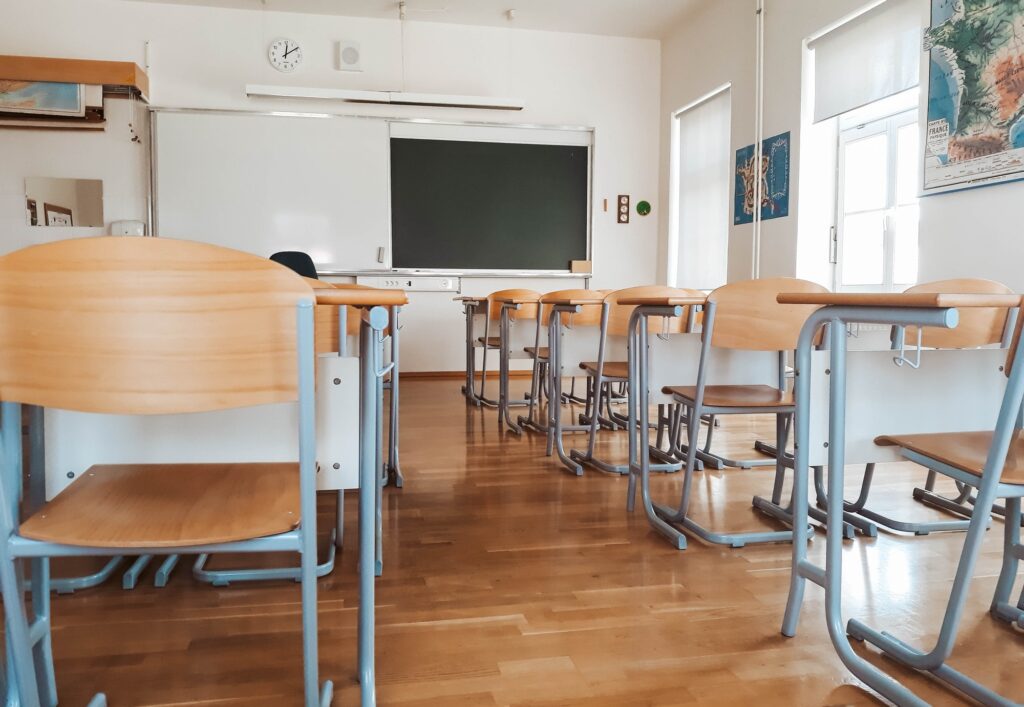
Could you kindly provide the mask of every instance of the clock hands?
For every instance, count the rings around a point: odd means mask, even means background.
[[[298,49],[298,45],[293,46],[289,49],[286,44],[286,50],[284,53],[283,58],[286,59],[288,58],[289,54],[297,50]]]

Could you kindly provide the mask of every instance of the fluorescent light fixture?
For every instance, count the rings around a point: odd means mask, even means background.
[[[253,97],[298,98],[338,100],[350,102],[443,107],[453,107],[500,110],[522,110],[525,106],[524,101],[517,99],[496,97],[418,93],[314,88],[247,84],[246,96]]]
[[[332,89],[267,85],[246,84],[246,95],[250,97],[303,98],[317,99],[340,100],[356,102],[383,103],[390,103],[388,92],[341,89]]]
[[[518,99],[482,96],[452,95],[424,93],[390,92],[390,100],[391,104],[475,108],[505,110],[523,110],[524,102]]]

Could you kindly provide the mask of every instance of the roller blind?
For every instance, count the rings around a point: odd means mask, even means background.
[[[730,205],[729,200],[732,180],[730,143],[731,135],[731,92],[726,90],[699,105],[676,115],[674,168],[675,178],[671,219],[677,240],[674,285],[681,287],[712,289],[726,283]]]
[[[923,20],[920,2],[916,0],[887,0],[809,43],[808,48],[813,51],[814,71],[814,121],[819,122],[906,90],[918,85]]]

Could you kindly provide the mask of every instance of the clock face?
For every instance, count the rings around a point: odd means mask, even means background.
[[[273,67],[282,72],[289,72],[293,71],[301,64],[303,57],[302,49],[296,41],[282,38],[274,41],[270,44],[268,51],[268,57],[270,62]]]

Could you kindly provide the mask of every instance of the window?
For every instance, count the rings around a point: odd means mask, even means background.
[[[853,111],[839,118],[837,205],[834,285],[836,290],[872,290],[899,291],[917,282],[918,252],[919,133],[916,89]]]
[[[811,138],[801,153],[801,234],[798,240],[798,272],[814,273],[816,281],[831,282],[833,290],[900,290],[918,280],[918,183],[920,170],[918,116],[921,30],[927,23],[927,4],[916,0],[881,0],[868,4],[805,41],[803,87],[803,122],[806,136]]]
[[[731,90],[726,86],[674,113],[672,119],[669,228],[667,282],[673,286],[706,289],[712,289],[726,283],[730,208],[729,198],[732,175],[730,164],[731,138]]]

